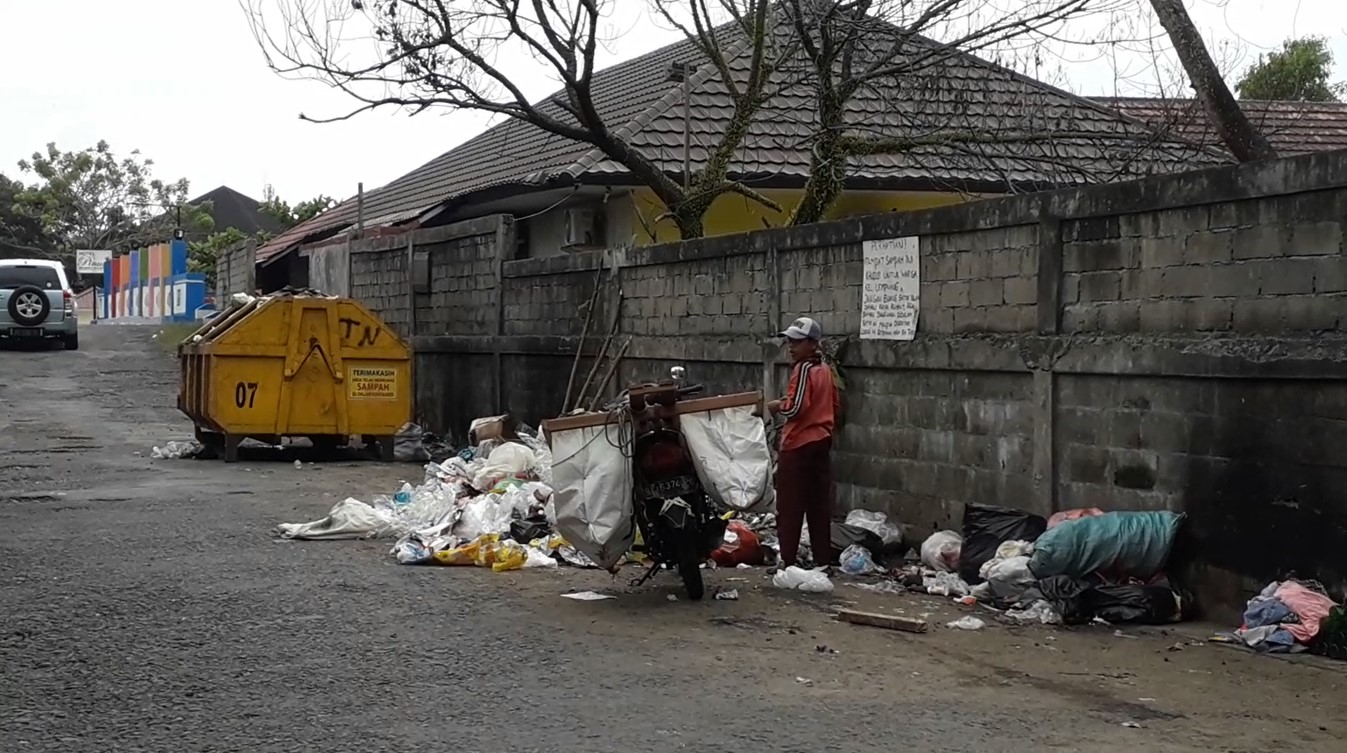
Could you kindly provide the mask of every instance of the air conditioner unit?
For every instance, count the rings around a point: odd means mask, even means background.
[[[592,246],[601,245],[601,241],[596,237],[597,233],[596,211],[591,208],[572,207],[563,211],[563,247]]]

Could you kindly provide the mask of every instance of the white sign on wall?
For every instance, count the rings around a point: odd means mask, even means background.
[[[102,274],[104,270],[103,263],[112,258],[112,250],[76,250],[75,254],[76,260],[76,272],[80,274]]]
[[[867,241],[863,242],[863,276],[861,326],[861,339],[912,340],[916,334],[920,304],[920,281],[919,236],[904,237]]]

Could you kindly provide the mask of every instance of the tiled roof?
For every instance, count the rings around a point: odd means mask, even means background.
[[[1260,129],[1276,151],[1283,157],[1312,152],[1347,149],[1347,104],[1282,101],[1245,101],[1240,102],[1241,107],[1254,126]],[[1224,150],[1224,145],[1211,127],[1204,110],[1195,99],[1116,98],[1099,98],[1096,100],[1126,114],[1146,121],[1165,131],[1186,139]]]
[[[1223,161],[1215,153],[1158,138],[1151,127],[1115,111],[966,54],[942,53],[938,67],[884,86],[864,90],[853,99],[846,123],[856,132],[926,139],[936,134],[1053,133],[1061,137],[1028,143],[928,144],[899,154],[853,159],[848,181],[857,186],[987,190],[1060,186],[1132,178]],[[411,217],[441,204],[494,186],[569,183],[583,176],[620,181],[628,170],[594,149],[511,118],[366,196],[364,218]],[[604,121],[672,176],[682,174],[684,125],[682,85],[667,80],[671,63],[691,62],[700,66],[692,79],[690,155],[693,171],[701,167],[725,130],[733,111],[731,98],[709,61],[692,42],[682,41],[597,73],[593,84],[595,102]],[[731,166],[731,176],[750,184],[801,185],[808,174],[814,104],[801,62],[780,69],[773,81],[773,95],[755,119]],[[351,200],[279,236],[257,252],[261,263],[308,239],[336,232],[355,223],[356,201]],[[730,60],[736,78],[747,75],[747,55]],[[920,40],[928,53],[941,49],[936,43]],[[550,115],[562,113],[555,105],[541,105]]]

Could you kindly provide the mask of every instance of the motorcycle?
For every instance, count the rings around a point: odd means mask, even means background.
[[[701,482],[679,426],[678,401],[703,391],[703,385],[684,385],[682,367],[674,367],[670,382],[630,386],[621,398],[631,421],[631,458],[633,477],[633,506],[642,542],[632,548],[651,559],[652,564],[643,576],[633,581],[633,585],[643,584],[664,568],[677,569],[690,600],[703,598],[704,586],[701,567],[722,544],[727,522],[715,509]]]

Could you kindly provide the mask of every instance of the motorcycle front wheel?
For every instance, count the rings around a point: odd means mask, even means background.
[[[691,537],[686,537],[679,548],[679,555],[678,570],[685,587],[689,599],[693,601],[701,600],[704,595],[704,588],[703,575],[701,567],[702,562],[699,558],[698,551],[699,547],[697,542]]]

